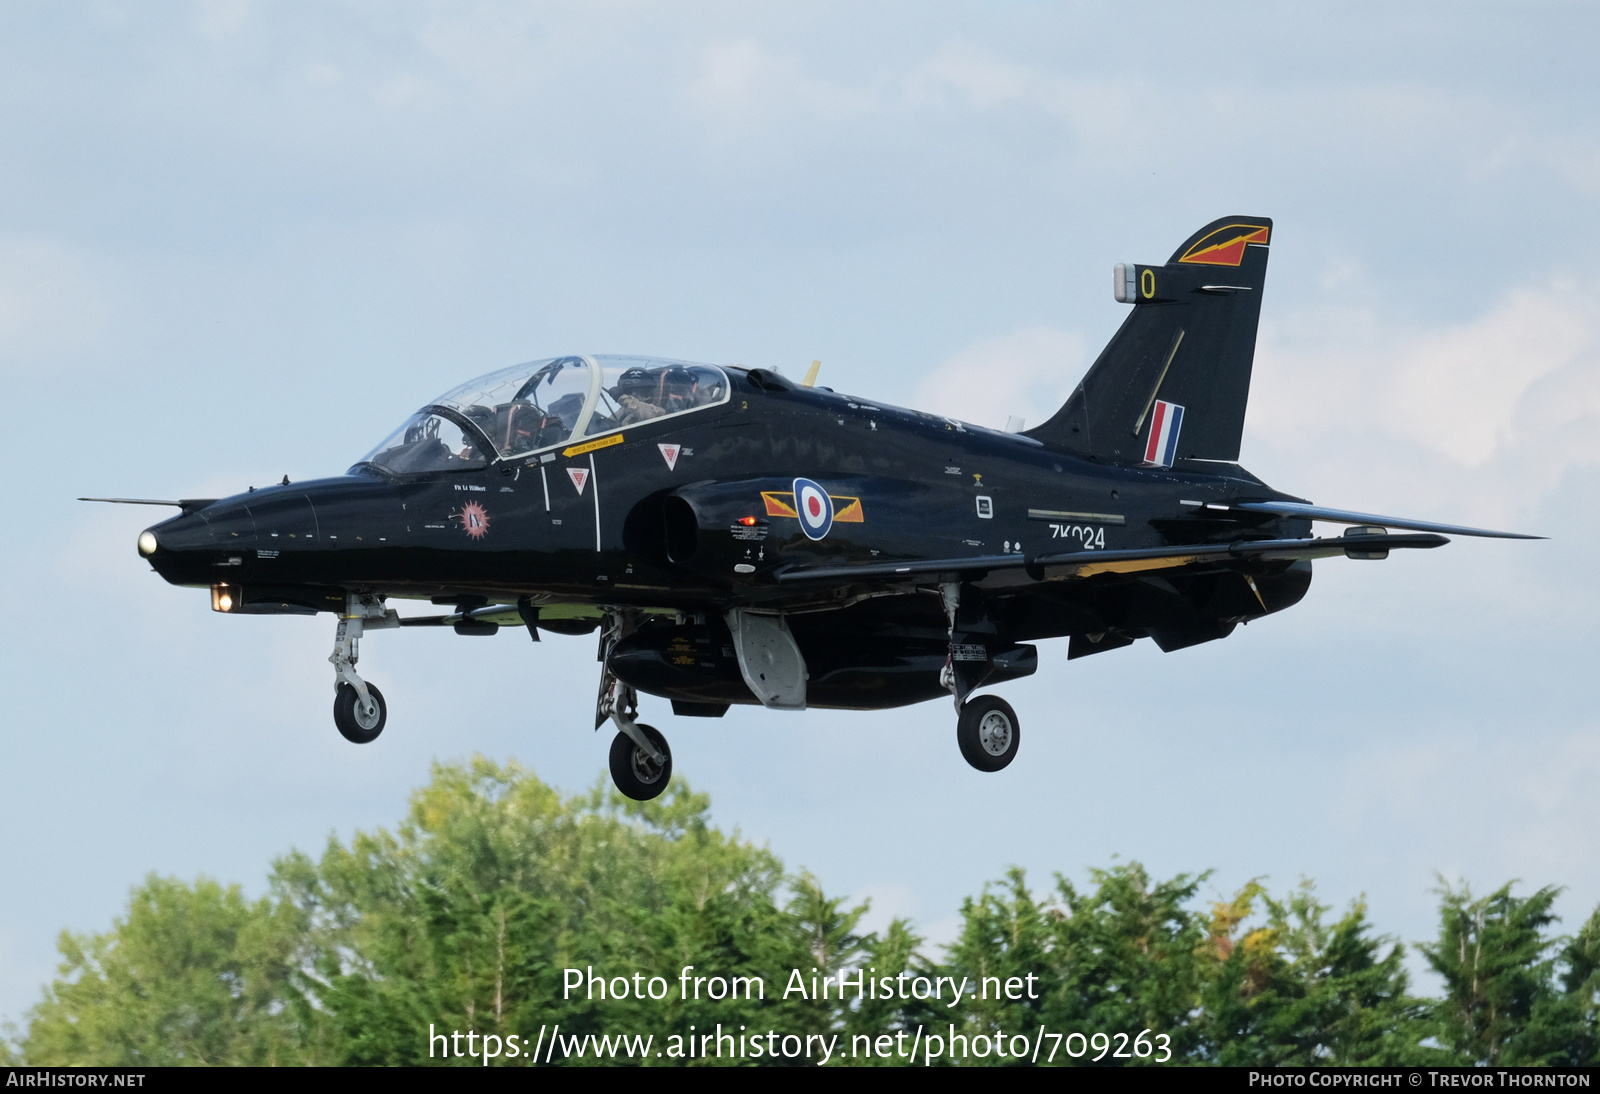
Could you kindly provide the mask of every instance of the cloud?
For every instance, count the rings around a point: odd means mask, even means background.
[[[904,102],[913,107],[943,109],[956,102],[973,111],[1034,110],[1062,120],[1078,131],[1116,139],[1124,147],[1147,127],[1135,123],[1159,115],[1155,95],[1142,80],[1068,77],[1010,62],[985,49],[955,41],[943,46],[935,55],[909,69],[898,85]]]
[[[1480,313],[1452,323],[1424,327],[1395,318],[1368,292],[1359,273],[1343,267],[1329,273],[1337,300],[1300,307],[1262,323],[1242,457],[1246,467],[1312,500],[1375,512],[1396,512],[1492,527],[1527,525],[1574,471],[1600,463],[1600,310],[1591,287],[1567,280],[1510,289]],[[1000,429],[1013,414],[1036,427],[1057,410],[1094,356],[1080,334],[1051,327],[1031,327],[961,348],[924,377],[910,402],[917,408]],[[1570,536],[1577,526],[1535,529]]]
[[[776,55],[754,39],[710,42],[700,50],[696,70],[685,91],[688,102],[704,116],[748,126],[780,119],[826,121],[882,108],[881,99],[870,89],[857,89],[838,82],[806,76],[798,60]]]
[[[251,14],[252,0],[201,0],[198,6],[200,30],[209,39],[222,39],[234,37],[242,32]]]
[[[1316,483],[1318,468],[1367,485],[1378,497],[1450,497],[1485,520],[1505,520],[1525,511],[1573,468],[1600,462],[1600,311],[1590,287],[1559,279],[1546,285],[1511,288],[1478,316],[1421,330],[1386,315],[1375,302],[1309,305],[1262,324],[1245,449],[1254,441],[1306,465]]]
[[[1004,427],[1009,416],[1021,416],[1029,427],[1040,424],[1060,407],[1085,369],[1084,339],[1079,335],[1047,327],[1036,327],[981,342],[950,356],[923,380],[911,405],[918,409],[996,428]]]
[[[1431,449],[1466,467],[1479,467],[1511,445],[1533,443],[1549,424],[1519,415],[1521,400],[1543,378],[1582,369],[1596,355],[1597,318],[1591,295],[1570,284],[1510,290],[1490,311],[1464,322],[1428,330],[1408,330],[1382,319],[1374,306],[1307,308],[1264,326],[1258,354],[1258,389],[1259,427],[1281,444],[1334,429],[1347,432],[1373,428]],[[1580,406],[1545,407],[1543,412],[1557,418],[1584,414]]]

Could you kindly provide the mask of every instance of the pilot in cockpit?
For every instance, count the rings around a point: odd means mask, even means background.
[[[662,395],[661,402],[667,413],[676,413],[694,408],[702,403],[702,394],[694,371],[683,367],[671,367],[663,371],[660,383]]]
[[[644,368],[635,367],[626,369],[610,392],[619,408],[615,423],[620,426],[633,424],[662,416],[669,412],[661,404],[657,378]]]
[[[466,407],[462,410],[463,415],[475,424],[488,436],[494,437],[495,412],[486,406],[479,404]],[[468,435],[463,434],[462,438],[464,443],[462,449],[455,455],[459,458],[469,460],[478,458],[479,454]]]

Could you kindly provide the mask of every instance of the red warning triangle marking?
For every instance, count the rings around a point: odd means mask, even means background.
[[[675,444],[663,444],[658,444],[658,448],[670,470],[674,470],[676,461],[681,449],[681,445]]]
[[[587,468],[573,467],[567,467],[567,472],[579,494],[583,493],[590,472]]]

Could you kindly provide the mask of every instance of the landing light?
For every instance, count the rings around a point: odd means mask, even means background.
[[[148,529],[140,534],[137,541],[138,550],[143,556],[148,557],[154,554],[158,546],[156,538]]]
[[[212,607],[214,611],[223,612],[232,612],[235,607],[234,588],[224,584],[212,586]]]

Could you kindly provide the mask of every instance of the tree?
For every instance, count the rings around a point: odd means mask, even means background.
[[[1558,964],[1563,970],[1561,978],[1562,995],[1560,1004],[1564,1012],[1558,1024],[1565,1034],[1564,1042],[1555,1048],[1564,1063],[1582,1066],[1600,1064],[1600,908],[1597,908],[1576,936],[1567,941],[1558,958]]]
[[[1439,941],[1417,947],[1445,981],[1446,995],[1435,1007],[1440,1040],[1453,1049],[1462,1061],[1482,1065],[1536,1065],[1583,1062],[1572,1055],[1592,1051],[1592,1021],[1586,1030],[1584,1010],[1577,996],[1583,990],[1561,994],[1555,983],[1556,960],[1549,953],[1559,943],[1545,932],[1556,919],[1551,909],[1559,890],[1548,885],[1525,899],[1511,895],[1511,883],[1476,901],[1465,884],[1458,890],[1441,881],[1441,925]],[[1568,965],[1573,973],[1585,973],[1591,945],[1585,941],[1568,950]]]
[[[851,1066],[873,1065],[896,1066],[908,1062],[897,1055],[879,1055],[877,1038],[903,1033],[910,1035],[920,1026],[925,1034],[935,1032],[936,1024],[963,1016],[947,1007],[949,991],[942,1000],[933,1000],[929,987],[934,977],[944,974],[920,952],[921,941],[905,919],[894,919],[883,933],[864,936],[858,968],[872,987],[863,989],[864,997],[846,1006],[842,1016],[842,1037],[852,1053]],[[856,1054],[856,1045],[871,1049],[871,1055]],[[905,1042],[896,1040],[896,1050]],[[869,1038],[863,1043],[856,1040],[861,1037]]]
[[[1055,979],[1050,968],[1052,939],[1047,921],[1048,909],[1034,898],[1020,869],[1012,868],[1003,883],[988,885],[978,897],[962,901],[963,932],[949,948],[945,966],[936,972],[967,983],[968,998],[963,1003],[965,1025],[955,1024],[970,1036],[980,1034],[985,1036],[1031,1034],[1038,1028],[1045,997]],[[1013,992],[1004,990],[1011,981]],[[1030,987],[1035,998],[1028,997]]]
[[[1407,1064],[1441,1063],[1440,1053],[1424,1048],[1426,1004],[1409,996],[1401,944],[1371,935],[1364,903],[1354,902],[1343,916],[1329,923],[1331,907],[1317,900],[1308,880],[1281,902],[1272,898],[1256,883],[1246,886],[1231,904],[1219,904],[1213,916],[1213,942],[1223,960],[1208,988],[1205,1009],[1211,1024],[1210,1054],[1219,1063],[1238,1066],[1285,1066]],[[1258,896],[1267,909],[1267,923],[1232,941]]]
[[[1181,875],[1164,882],[1153,882],[1143,866],[1136,862],[1091,872],[1093,891],[1080,891],[1064,878],[1058,879],[1059,910],[1051,916],[1055,977],[1043,1014],[1052,1031],[1127,1031],[1131,1036],[1150,1029],[1152,1037],[1166,1033],[1173,1059],[1191,1058],[1200,1046],[1200,1030],[1194,1021],[1209,968],[1215,963],[1204,918],[1187,907],[1206,875]],[[1108,1056],[1099,1063],[1122,1062]]]
[[[398,832],[356,836],[348,848],[333,840],[319,862],[290,855],[277,868],[274,891],[311,925],[304,980],[315,1006],[306,1019],[333,1032],[317,1041],[339,1046],[341,1062],[403,1064],[440,1062],[439,1051],[424,1034],[432,1027],[533,1039],[542,1027],[568,1035],[654,1029],[683,1050],[688,1033],[776,1025],[796,1032],[819,1031],[830,1024],[829,1006],[781,995],[790,969],[840,965],[854,952],[853,926],[864,908],[845,913],[809,879],[801,878],[787,912],[777,904],[785,874],[772,853],[723,835],[708,823],[708,800],[678,783],[663,798],[640,804],[600,789],[568,801],[514,764],[500,766],[479,758],[468,766],[438,766]],[[663,998],[648,994],[653,977]],[[581,981],[569,991],[568,970]]]
[[[868,906],[829,896],[811,874],[787,875],[775,855],[712,826],[708,801],[679,782],[654,802],[632,802],[603,787],[567,798],[517,766],[481,760],[436,767],[398,827],[331,841],[317,859],[295,851],[275,863],[267,896],[251,902],[234,886],[151,877],[133,890],[127,910],[104,935],[61,935],[62,964],[20,1039],[7,1027],[0,1062],[41,1065],[286,1064],[482,1064],[492,1043],[499,1063],[524,1063],[534,1040],[645,1033],[655,1039],[643,1063],[710,1065],[751,1062],[737,1037],[837,1035],[835,1060],[896,1064],[919,1030],[946,1043],[945,1063],[1022,1064],[1008,1049],[1049,1030],[1056,1064],[1163,1062],[1155,1052],[1137,1056],[1136,1036],[1174,1061],[1259,1066],[1337,1064],[1593,1064],[1600,1061],[1600,909],[1570,939],[1552,936],[1554,887],[1518,898],[1508,885],[1484,898],[1443,886],[1439,940],[1420,948],[1447,986],[1443,1000],[1410,997],[1400,944],[1374,934],[1362,902],[1336,915],[1306,882],[1280,900],[1254,881],[1207,909],[1195,905],[1204,874],[1154,881],[1137,862],[1094,871],[1082,889],[1058,876],[1054,890],[1037,897],[1018,868],[961,904],[962,931],[940,959],[929,959],[908,923],[896,919],[880,935],[858,929]],[[571,1056],[564,1049],[550,1059],[570,1064],[629,1063],[627,1055]],[[840,973],[871,989],[839,991]],[[964,984],[962,1002],[951,1006],[950,982]]]
[[[247,902],[237,886],[225,887],[203,877],[193,885],[153,875],[132,892],[128,912],[105,934],[84,936],[62,933],[60,976],[32,1012],[22,1049],[27,1062],[36,1065],[162,1066],[193,1064],[268,1064],[298,1062],[302,1056],[301,1032],[290,1007],[292,956],[301,927],[293,909],[267,901]]]

